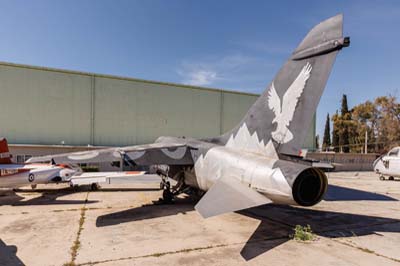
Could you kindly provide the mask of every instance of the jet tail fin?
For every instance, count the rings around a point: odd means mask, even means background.
[[[8,144],[6,139],[4,138],[0,139],[0,164],[10,164],[12,163],[11,159],[11,155],[9,152]]]
[[[350,41],[348,37],[343,38],[342,33],[343,16],[341,14],[323,21],[312,29],[294,51],[264,92],[256,101],[239,124],[235,128],[221,136],[218,141],[231,146],[256,147],[267,144],[271,139],[278,152],[284,154],[297,155],[303,145],[317,107],[337,54],[344,47],[349,46]],[[247,142],[257,140],[257,145],[251,145]]]
[[[245,185],[235,178],[221,177],[207,192],[197,204],[196,203],[195,209],[205,218],[214,216],[229,212],[237,211],[269,203],[273,202],[272,201],[249,187]]]

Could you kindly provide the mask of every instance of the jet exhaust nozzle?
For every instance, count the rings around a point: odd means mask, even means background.
[[[300,173],[295,180],[292,187],[292,191],[293,199],[301,206],[312,206],[316,204],[322,200],[327,190],[328,182],[327,178],[324,172],[319,169],[315,168],[307,168]]]

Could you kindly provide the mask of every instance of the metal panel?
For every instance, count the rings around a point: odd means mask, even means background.
[[[253,95],[245,95],[227,92],[223,92],[223,99],[224,99],[222,107],[222,134],[230,130],[239,123],[249,109],[259,96]]]
[[[95,117],[95,145],[121,145],[140,144],[152,142],[161,135],[176,136],[185,136],[200,137],[218,135],[220,126],[219,115],[220,93],[212,91],[184,88],[139,82],[104,78],[96,78]]]
[[[0,135],[8,138],[9,142],[14,143],[59,144],[63,141],[67,144],[75,145],[80,144],[88,144],[90,140],[90,88],[91,82],[90,77],[79,75],[28,69],[24,68],[0,65]]]

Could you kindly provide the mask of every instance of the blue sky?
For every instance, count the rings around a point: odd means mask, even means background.
[[[351,37],[351,47],[342,51],[338,57],[318,109],[317,133],[322,134],[326,113],[332,113],[339,108],[342,93],[347,94],[350,107],[363,101],[382,95],[392,94],[399,97],[400,63],[400,1],[241,1],[144,0],[140,1],[78,1],[74,0],[62,1],[26,1],[0,1],[0,61],[19,63],[93,72],[243,91],[261,93],[309,29],[322,20],[339,13],[344,13],[344,34]]]

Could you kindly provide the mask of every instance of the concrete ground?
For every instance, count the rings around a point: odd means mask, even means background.
[[[368,172],[329,173],[330,187],[325,200],[312,208],[270,205],[254,208],[238,213],[231,213],[203,220],[194,209],[195,201],[188,198],[182,198],[172,205],[155,205],[151,202],[161,195],[157,184],[138,187],[126,186],[122,188],[104,187],[102,191],[89,192],[82,189],[77,192],[62,186],[41,186],[35,191],[23,189],[15,193],[10,192],[0,197],[0,265],[96,265],[100,266],[123,265],[319,265],[400,265],[400,181],[379,181],[375,174]],[[288,238],[296,224],[304,225],[309,224],[318,237],[315,241],[301,242]]]

